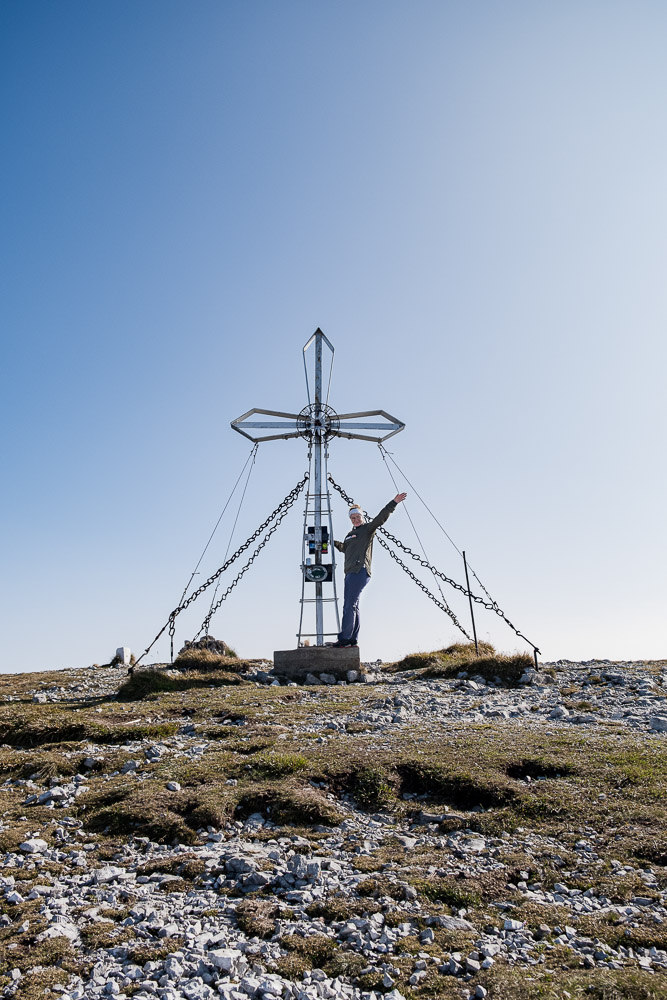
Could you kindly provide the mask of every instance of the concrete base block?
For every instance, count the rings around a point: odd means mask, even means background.
[[[305,681],[307,675],[311,674],[319,678],[321,674],[331,675],[337,679],[346,680],[349,671],[360,671],[359,647],[347,647],[339,648],[310,646],[289,650],[274,652],[274,670],[276,674],[297,681]]]

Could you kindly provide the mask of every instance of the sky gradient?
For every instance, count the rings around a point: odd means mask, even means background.
[[[140,653],[175,606],[250,449],[228,423],[253,406],[296,411],[307,403],[300,349],[319,325],[337,349],[330,402],[338,412],[382,407],[407,423],[388,448],[508,615],[550,658],[664,658],[667,479],[665,441],[667,187],[666,6],[658,2],[338,2],[329,4],[152,0],[98,3],[7,0],[0,8],[0,96],[3,132],[0,284],[3,346],[3,671],[34,670],[106,662],[121,643]],[[248,657],[292,647],[299,618],[300,503],[212,622],[211,631]],[[390,659],[457,641],[452,625],[377,548],[372,582],[363,597],[362,659]],[[307,468],[304,442],[262,444],[231,547],[236,547],[282,499]],[[373,514],[396,492],[373,444],[333,441],[332,475]],[[412,495],[407,504],[431,560],[458,580],[463,574],[459,556]],[[478,632],[506,651],[526,648],[494,616],[479,617]],[[235,511],[232,503],[200,569],[206,575],[222,563]],[[198,603],[178,620],[177,645],[196,632],[207,609]],[[414,548],[412,528],[400,509],[389,528]],[[347,530],[346,506],[334,500],[338,538]],[[467,604],[452,591],[452,608],[467,622]],[[164,660],[169,646],[161,640],[153,653]]]

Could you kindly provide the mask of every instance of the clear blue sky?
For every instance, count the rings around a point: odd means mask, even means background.
[[[6,0],[0,8],[0,99],[2,104],[0,316],[3,340],[3,671],[104,663],[121,643],[142,651],[176,603],[249,449],[228,423],[252,406],[293,410],[306,404],[300,348],[319,325],[337,348],[331,401],[336,410],[383,407],[407,423],[391,450],[499,602],[549,659],[665,657],[665,430],[667,178],[667,8],[663,2],[346,2],[58,2]],[[293,645],[298,620],[300,509],[283,526],[214,621],[211,631],[250,657]],[[450,643],[457,633],[379,550],[365,598],[361,658],[389,658]],[[306,468],[305,445],[294,441],[262,445],[235,538],[242,540],[284,496]],[[395,492],[374,445],[341,441],[332,444],[331,470],[373,513]],[[460,579],[461,560],[413,498],[409,508],[432,560]],[[479,619],[479,632],[504,649],[526,648],[488,615]],[[201,569],[207,573],[221,563],[232,524],[226,517]],[[195,632],[207,608],[179,618],[178,643]],[[390,527],[410,544],[411,526],[400,510]],[[345,506],[336,503],[337,535],[346,531]],[[453,605],[463,620],[468,607],[453,595]]]

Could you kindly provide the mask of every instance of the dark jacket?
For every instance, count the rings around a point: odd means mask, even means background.
[[[370,576],[371,571],[372,547],[374,534],[379,527],[386,522],[391,513],[395,510],[397,505],[392,499],[380,512],[376,517],[356,528],[353,526],[343,542],[333,541],[336,549],[345,553],[344,568],[345,574],[357,573],[364,567]]]

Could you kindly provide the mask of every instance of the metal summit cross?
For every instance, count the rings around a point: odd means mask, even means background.
[[[405,424],[383,410],[375,410],[338,414],[328,405],[335,349],[319,327],[303,348],[303,357],[308,403],[299,413],[295,413],[253,408],[231,422],[232,428],[255,443],[266,441],[301,437],[307,441],[310,470],[309,486],[306,501],[302,547],[302,590],[298,640],[300,646],[305,637],[315,637],[317,646],[323,646],[325,635],[334,635],[340,631],[340,624],[335,577],[335,555],[330,494],[327,482],[328,442],[333,437],[371,441],[379,444],[402,430]],[[334,603],[337,627],[336,632],[324,633],[324,603]],[[315,603],[315,633],[303,632],[304,606]],[[327,381],[326,398],[323,399],[323,346],[329,349],[331,356]],[[307,353],[314,344],[314,379],[312,396],[308,368]],[[332,583],[333,597],[323,597],[323,583]],[[306,584],[315,586],[315,598],[306,598]],[[251,419],[255,416],[277,418],[272,420]],[[259,435],[257,431],[273,432]]]

